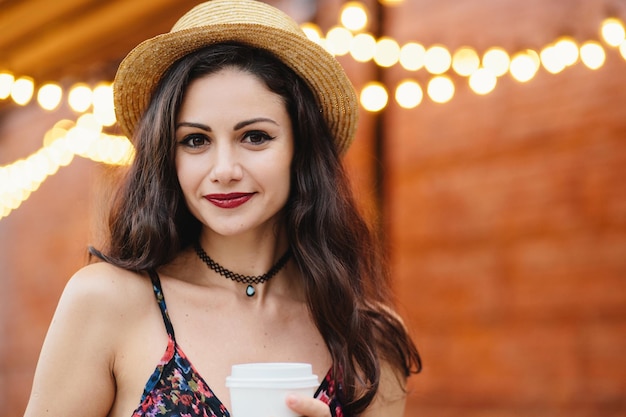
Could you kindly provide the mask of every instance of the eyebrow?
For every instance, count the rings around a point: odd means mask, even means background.
[[[176,129],[180,128],[181,127],[189,127],[196,128],[209,132],[213,131],[212,130],[209,126],[203,124],[190,122],[181,122],[176,125]]]
[[[233,130],[238,130],[251,124],[253,124],[259,122],[268,122],[278,126],[278,123],[272,119],[269,118],[259,117],[240,122],[235,125]]]
[[[245,127],[252,124],[260,122],[268,122],[273,124],[277,126],[280,125],[272,119],[263,117],[259,117],[251,119],[242,121],[238,123],[234,126],[233,130],[236,131]],[[200,123],[188,122],[181,122],[176,125],[176,129],[183,127],[188,127],[197,128],[209,132],[213,130],[208,126]]]

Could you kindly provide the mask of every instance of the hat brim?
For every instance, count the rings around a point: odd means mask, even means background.
[[[335,138],[338,150],[342,155],[347,150],[355,134],[358,116],[358,104],[354,89],[343,69],[337,60],[319,45],[302,35],[271,26],[254,23],[222,23],[188,28],[160,35],[143,42],[130,52],[120,65],[114,81],[114,97],[117,120],[124,133],[131,139],[138,122],[144,113],[157,85],[169,67],[180,58],[195,51],[214,44],[229,42],[236,42],[264,49],[272,53],[294,71],[306,82],[316,98],[331,132]]]

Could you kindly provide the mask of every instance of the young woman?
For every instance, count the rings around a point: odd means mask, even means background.
[[[76,272],[66,287],[41,352],[26,416],[227,416],[231,398],[224,382],[233,364],[253,362],[309,362],[322,381],[314,398],[290,396],[286,404],[302,416],[403,416],[406,378],[422,366],[415,346],[390,305],[388,284],[376,241],[356,208],[340,159],[353,138],[358,108],[353,88],[336,60],[302,34],[295,22],[273,7],[251,0],[216,0],[199,5],[183,16],[171,32],[143,42],[122,62],[115,81],[116,112],[121,126],[134,142],[137,152],[110,215],[110,237],[107,247],[90,251],[101,260]]]

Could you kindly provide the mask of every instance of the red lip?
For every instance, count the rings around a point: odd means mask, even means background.
[[[255,193],[229,193],[227,194],[213,194],[205,195],[204,198],[214,205],[220,208],[229,209],[236,208],[242,205],[248,201]]]

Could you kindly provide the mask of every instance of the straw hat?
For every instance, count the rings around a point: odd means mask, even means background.
[[[179,19],[169,33],[162,34],[141,43],[129,53],[120,65],[114,83],[114,97],[117,120],[125,134],[131,139],[138,122],[143,114],[156,87],[165,72],[175,61],[192,52],[212,44],[233,41],[261,48],[271,52],[299,75],[309,86],[315,96],[340,152],[345,153],[355,134],[358,112],[358,106],[354,89],[343,69],[336,59],[319,45],[308,39],[295,21],[281,11],[267,4],[253,0],[212,0],[196,6]]]

